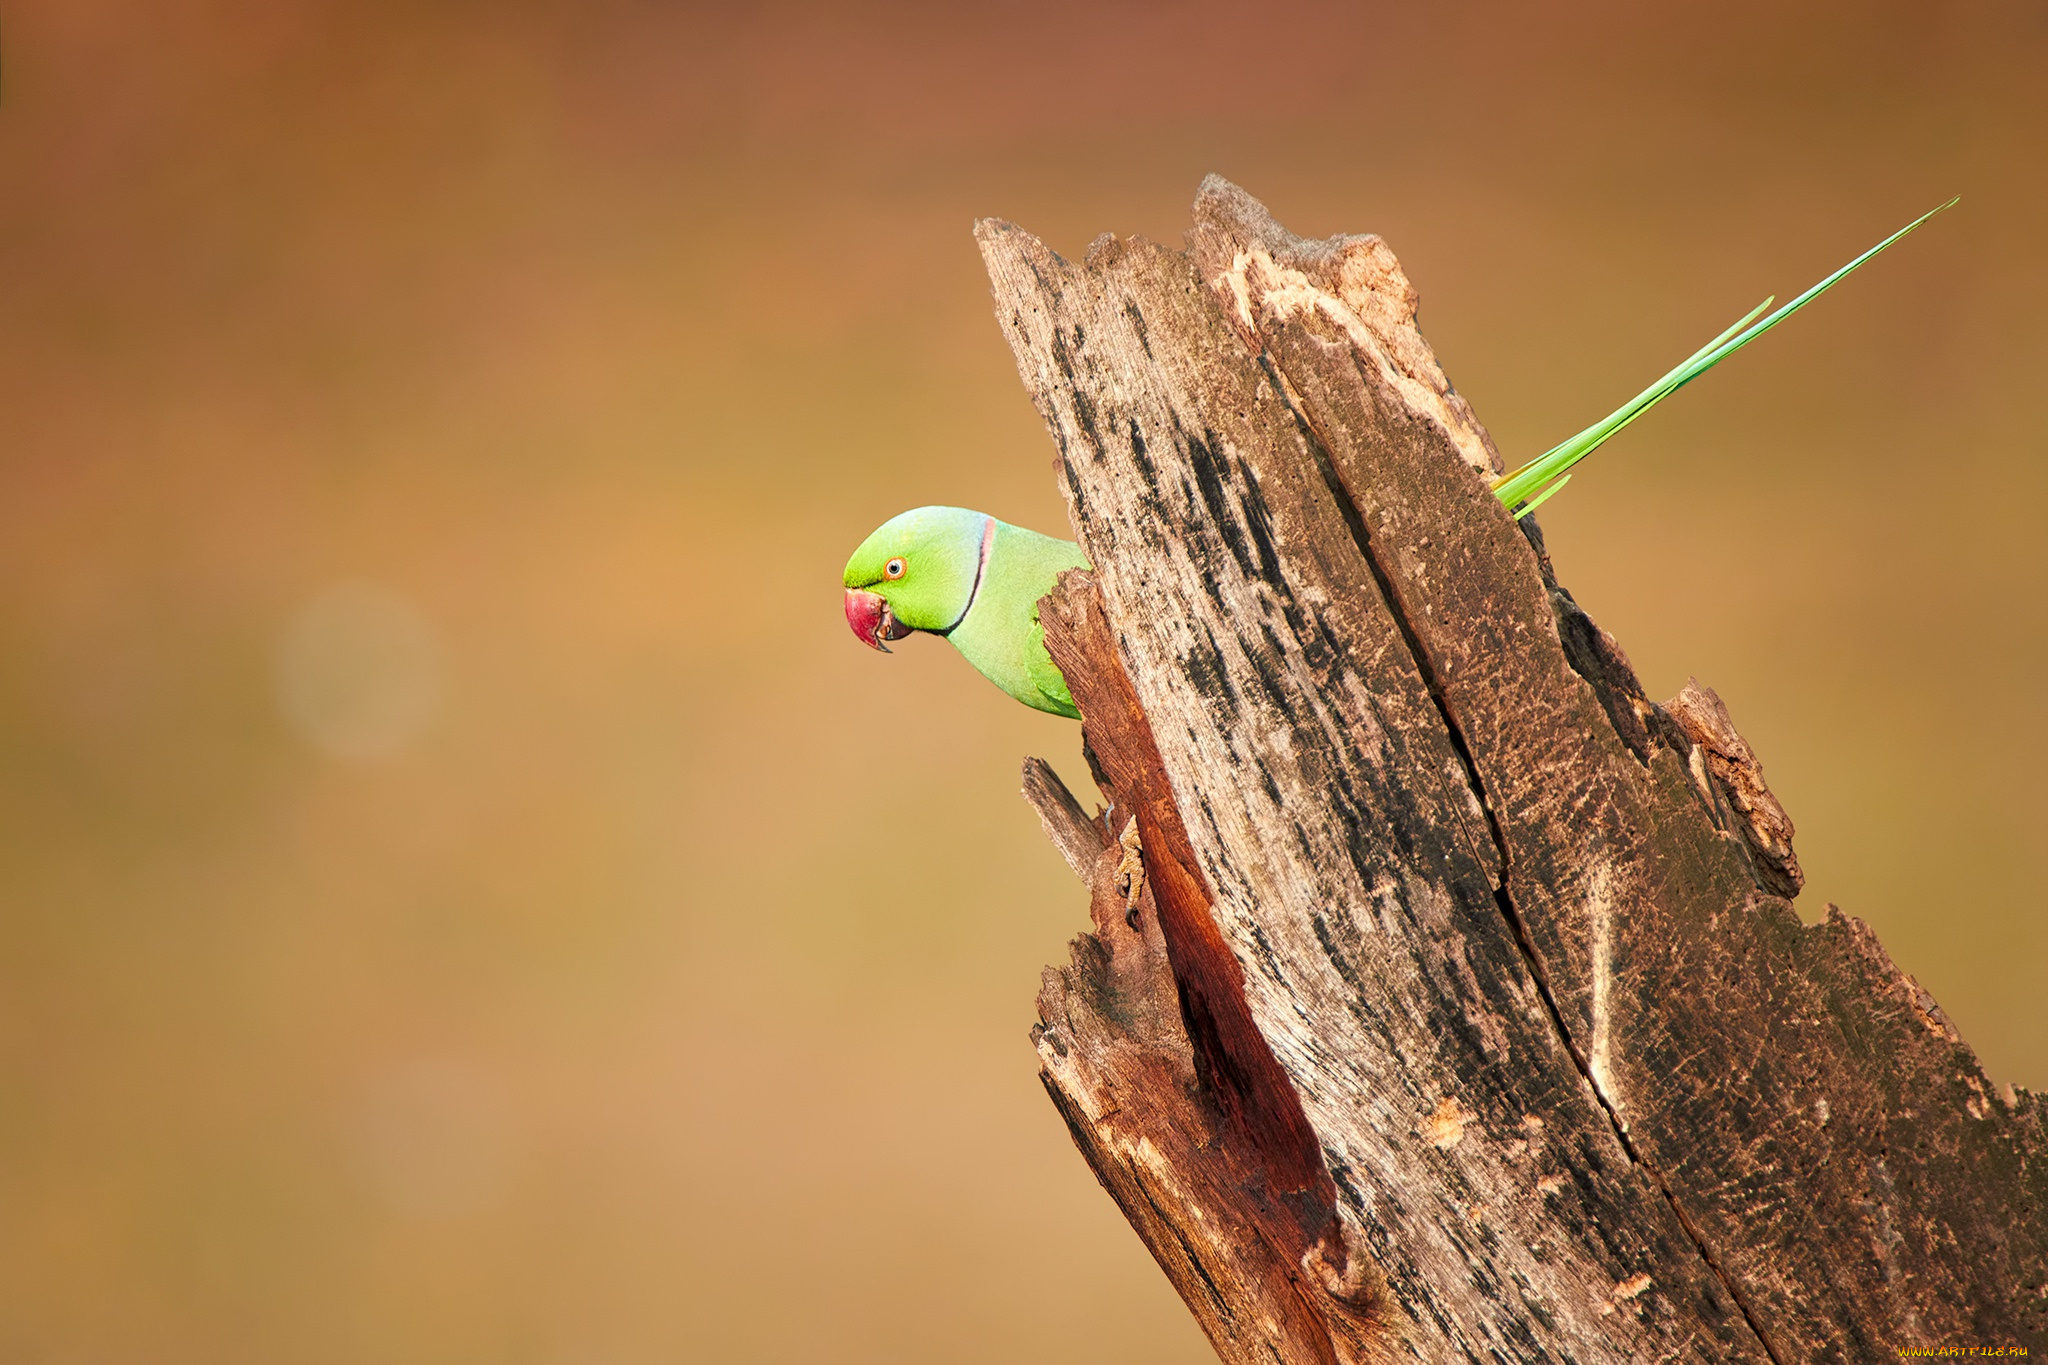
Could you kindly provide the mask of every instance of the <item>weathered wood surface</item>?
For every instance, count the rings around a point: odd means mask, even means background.
[[[1091,883],[1097,928],[1045,982],[1036,1037],[1046,1083],[1082,1150],[1227,1360],[1879,1360],[1916,1345],[2048,1345],[2048,1144],[2039,1097],[1991,1084],[1935,1006],[1853,918],[1803,926],[1786,899],[1800,883],[1790,824],[1717,697],[1694,685],[1661,708],[1644,697],[1624,654],[1557,586],[1533,525],[1516,526],[1485,485],[1499,458],[1414,327],[1415,294],[1379,239],[1297,240],[1233,185],[1205,183],[1185,250],[1104,238],[1076,265],[1007,223],[979,225],[1002,326],[1055,440],[1073,524],[1093,564],[1042,605],[1050,647],[1072,686],[1113,831],[1085,818],[1044,768],[1027,784],[1056,841]],[[1144,882],[1127,917],[1114,833],[1135,818]]]

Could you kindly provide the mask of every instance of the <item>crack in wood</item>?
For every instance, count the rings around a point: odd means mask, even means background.
[[[1494,899],[1523,956],[1559,1040],[1594,1093],[1623,1151],[1655,1184],[1694,1243],[1703,1264],[1721,1282],[1773,1364],[1785,1365],[1766,1330],[1689,1218],[1666,1177],[1635,1148],[1621,1115],[1612,1075],[1604,1070],[1609,1022],[1606,998],[1611,965],[1607,946],[1612,907],[1602,886],[1595,889],[1593,996],[1593,1037],[1589,1048],[1581,1048],[1551,990],[1545,964],[1514,901],[1508,880],[1513,858],[1495,806],[1438,675],[1437,662],[1412,623],[1388,567],[1377,553],[1360,509],[1329,458],[1327,448],[1293,390],[1260,343],[1260,366],[1278,379],[1317,456],[1317,465],[1364,562],[1369,566],[1423,680],[1484,817],[1502,869]],[[1789,821],[1771,800],[1788,833],[1784,856],[1789,858]],[[1753,766],[1746,746],[1740,746],[1741,760]],[[1738,736],[1723,745],[1733,751],[1741,743]],[[1726,708],[1719,709],[1718,719],[1726,723]]]

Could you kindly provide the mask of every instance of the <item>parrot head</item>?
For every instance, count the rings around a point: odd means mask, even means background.
[[[887,652],[885,641],[902,638],[916,629],[947,634],[967,612],[994,539],[995,521],[987,515],[965,509],[933,506],[914,509],[890,519],[869,536],[853,554],[844,571],[846,619],[855,636],[873,648]]]

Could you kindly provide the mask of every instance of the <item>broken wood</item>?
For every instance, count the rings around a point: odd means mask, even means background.
[[[1094,928],[1044,980],[1035,1035],[1045,1083],[1081,1150],[1227,1361],[1530,1360],[1876,1360],[1924,1346],[2048,1346],[2048,1147],[2039,1097],[1990,1082],[1934,1005],[1854,918],[1800,924],[1791,825],[1717,696],[1695,684],[1661,707],[1645,698],[1623,651],[1557,585],[1534,522],[1515,523],[1489,489],[1499,456],[1414,326],[1415,293],[1378,238],[1295,239],[1234,185],[1204,183],[1185,250],[1105,237],[1076,265],[1004,222],[977,229],[1019,372],[1052,431],[1074,528],[1092,564],[1040,604],[1049,646],[1075,696],[1108,824],[1090,819],[1043,763],[1027,763],[1026,793],[1090,892]]]

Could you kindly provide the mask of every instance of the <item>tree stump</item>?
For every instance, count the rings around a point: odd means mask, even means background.
[[[1241,189],[1213,177],[1201,187],[1185,249],[1104,237],[1075,265],[1009,223],[977,225],[1002,327],[1051,432],[1074,529],[1091,562],[1040,604],[1048,642],[1083,714],[1085,749],[1110,811],[1090,819],[1041,761],[1026,762],[1026,793],[1091,893],[1094,927],[1045,978],[1034,1032],[1044,1082],[1082,1152],[1227,1361],[1884,1361],[1921,1347],[2048,1348],[2048,1152],[2040,1097],[1991,1083],[1934,1002],[1851,916],[1802,925],[1791,825],[1718,697],[1695,684],[1662,706],[1647,700],[1622,650],[1558,586],[1532,519],[1517,524],[1488,488],[1500,457],[1415,328],[1416,294],[1379,238],[1296,239]]]

